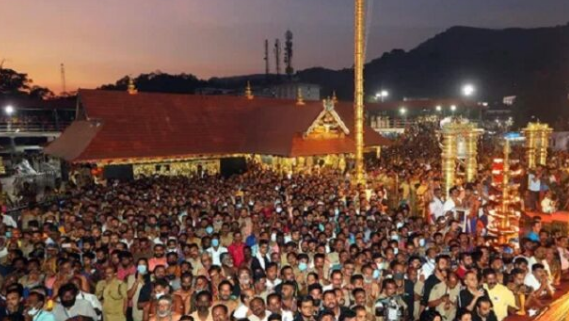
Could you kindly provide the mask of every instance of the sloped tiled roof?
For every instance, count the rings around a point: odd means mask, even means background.
[[[259,98],[249,100],[244,97],[226,96],[209,96],[143,93],[132,95],[125,92],[89,90],[80,90],[79,99],[86,118],[76,122],[46,148],[45,152],[72,162],[118,161],[132,159],[185,158],[197,156],[239,154],[243,153],[284,156],[288,157],[338,153],[352,153],[355,149],[352,134],[340,139],[312,141],[302,139],[302,133],[311,125],[323,108],[322,102],[308,102],[300,107],[290,100]],[[352,104],[336,104],[337,112],[353,134],[353,119]],[[365,141],[368,146],[386,145],[390,142],[367,127]]]

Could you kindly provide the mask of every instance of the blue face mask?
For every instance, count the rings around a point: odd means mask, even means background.
[[[205,230],[207,234],[212,234],[213,232],[213,227],[209,226],[208,225]]]
[[[301,271],[305,271],[307,268],[307,264],[303,262],[300,262],[298,266],[299,270]]]
[[[420,240],[419,238],[419,246],[421,247],[425,247],[425,239],[421,238]]]
[[[6,231],[5,234],[6,239],[7,238],[11,238],[12,236],[12,232],[10,231]]]
[[[323,224],[320,223],[319,226],[318,225],[320,231],[324,231],[324,229],[325,229]]]
[[[375,279],[378,279],[380,277],[381,273],[382,272],[378,269],[377,269],[373,271],[373,276],[371,276]]]
[[[138,273],[144,275],[147,273],[147,266],[145,265],[138,265],[137,268]]]
[[[219,245],[219,240],[217,239],[212,239],[211,243],[213,247],[218,247]]]

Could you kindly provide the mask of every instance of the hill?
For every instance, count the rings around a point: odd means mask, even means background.
[[[365,70],[366,92],[371,96],[383,87],[390,90],[392,99],[401,99],[405,97],[452,97],[460,94],[460,88],[465,82],[474,83],[478,89],[478,99],[489,101],[500,101],[503,96],[518,95],[517,115],[524,120],[533,115],[547,121],[556,120],[561,112],[569,115],[567,96],[569,81],[569,25],[529,29],[516,28],[497,30],[458,26],[449,29],[427,40],[408,52],[397,48],[366,64]],[[159,74],[144,74],[137,84],[142,91],[171,91],[174,87],[176,92],[193,92],[200,87],[242,89],[247,80],[254,84],[281,82],[274,75],[266,82],[264,75],[250,75],[200,80],[190,75],[167,76]],[[334,70],[318,67],[298,71],[294,80],[319,84],[323,87],[323,94],[328,95],[335,89],[340,99],[351,100],[353,96],[352,69]],[[105,85],[104,89],[124,89],[127,83],[123,78],[114,85]],[[175,78],[180,78],[181,86],[171,86]]]

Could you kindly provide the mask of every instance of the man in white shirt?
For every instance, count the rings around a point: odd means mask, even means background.
[[[524,285],[531,287],[534,291],[536,299],[543,296],[548,294],[552,296],[553,294],[553,288],[550,286],[547,274],[544,267],[541,263],[537,263],[532,266],[532,272],[527,274],[524,281]]]
[[[220,245],[219,235],[215,233],[212,237],[211,243],[211,247],[205,250],[211,255],[212,259],[212,264],[215,265],[221,266],[221,254],[226,253],[228,252],[226,248]]]
[[[438,188],[434,190],[434,196],[432,201],[430,202],[429,207],[429,212],[431,219],[431,223],[434,223],[439,217],[443,216],[445,212],[444,209],[444,204],[441,198],[441,190]]]
[[[530,193],[531,198],[530,200],[530,204],[528,204],[528,209],[534,211],[538,209],[539,196],[541,185],[541,167],[538,167],[536,171],[528,173],[528,189]]]
[[[555,212],[556,210],[556,203],[553,199],[552,193],[550,190],[546,192],[545,196],[541,202],[541,212],[546,213],[550,214]]]
[[[569,270],[569,252],[567,249],[568,242],[567,244],[568,238],[565,236],[557,237],[556,244],[560,259],[562,274],[566,274]]]
[[[449,212],[453,212],[453,218],[457,219],[456,212],[457,207],[461,206],[460,200],[459,197],[459,191],[456,187],[452,187],[449,192],[450,197],[445,202],[443,207],[443,211],[445,214]]]
[[[2,223],[8,227],[17,228],[17,224],[15,220],[9,215],[4,213],[2,213]]]

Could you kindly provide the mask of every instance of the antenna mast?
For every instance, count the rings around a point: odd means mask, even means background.
[[[270,73],[270,69],[269,50],[269,43],[268,39],[266,39],[264,45],[264,51],[265,71],[265,75],[268,80],[268,78]]]
[[[292,65],[293,51],[293,34],[289,29],[285,34],[285,56],[284,61],[286,65],[285,70],[286,75],[290,78],[292,78],[294,71],[294,69]]]
[[[274,52],[275,53],[276,65],[276,72],[277,76],[280,76],[281,72],[281,67],[280,63],[281,51],[280,40],[276,38]]]
[[[66,88],[66,83],[65,68],[63,63],[62,62],[60,66],[61,78],[61,91],[62,89],[61,95],[65,95],[67,93]]]

